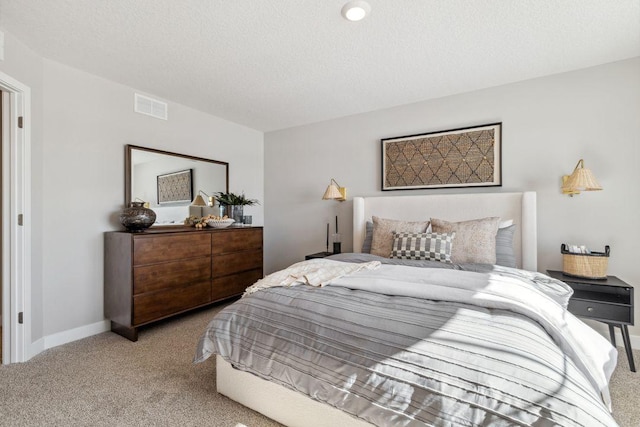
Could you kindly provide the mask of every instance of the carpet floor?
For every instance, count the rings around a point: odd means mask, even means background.
[[[141,330],[138,342],[133,343],[111,332],[107,332],[45,351],[27,363],[0,366],[0,426],[170,426],[271,427],[279,424],[216,393],[214,359],[195,365],[191,363],[198,338],[211,318],[222,306],[194,312]],[[623,349],[619,347],[619,364],[612,378],[612,394],[615,418],[622,427],[640,426],[640,407],[636,398],[640,395],[640,376],[630,372]]]

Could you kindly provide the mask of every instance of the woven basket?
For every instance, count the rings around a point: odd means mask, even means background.
[[[563,273],[566,275],[580,278],[597,279],[606,279],[608,264],[608,260],[610,253],[610,247],[605,245],[605,252],[593,252],[590,254],[580,254],[570,253],[566,245],[562,243],[561,250],[563,257]]]

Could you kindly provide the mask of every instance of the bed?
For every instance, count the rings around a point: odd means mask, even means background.
[[[608,381],[615,366],[616,350],[603,338],[566,311],[570,288],[536,272],[536,206],[535,192],[354,198],[354,253],[300,263],[268,276],[249,289],[245,297],[220,312],[202,335],[194,361],[200,362],[215,354],[218,392],[288,426],[453,425],[617,425],[610,413]],[[479,263],[392,260],[360,252],[366,244],[373,218],[380,232],[383,219],[391,218],[414,225],[427,217],[435,229],[424,229],[420,235],[440,239],[448,235],[456,249],[454,233],[465,234],[461,226],[447,233],[435,228],[488,217],[514,221],[504,227],[513,229],[513,267]],[[450,251],[444,240],[438,240],[442,253]],[[495,220],[491,226],[503,228]],[[400,242],[400,232],[393,243]]]

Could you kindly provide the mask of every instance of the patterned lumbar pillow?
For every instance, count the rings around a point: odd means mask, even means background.
[[[394,240],[391,258],[440,261],[447,263],[451,263],[451,257],[452,243],[456,233],[445,234],[431,233],[404,233],[394,233]]]

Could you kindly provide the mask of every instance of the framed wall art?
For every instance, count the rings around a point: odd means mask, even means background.
[[[193,196],[192,173],[192,169],[185,170],[161,175],[157,175],[157,184],[158,204],[185,202],[191,203]]]
[[[382,190],[446,188],[502,186],[501,171],[501,122],[485,125],[392,138],[382,139]]]

